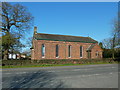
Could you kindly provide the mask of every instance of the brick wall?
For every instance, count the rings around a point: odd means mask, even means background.
[[[83,48],[83,57],[81,58],[86,58],[84,59],[88,58],[87,52],[86,51],[88,47],[92,44],[94,43],[89,43],[73,42],[69,42],[59,41],[55,41],[39,40],[33,40],[33,48],[31,52],[32,52],[31,59],[39,60],[42,59],[81,59],[80,54],[80,46],[84,47]],[[102,58],[102,50],[97,43],[96,44],[92,50],[91,53],[91,58]],[[42,44],[46,45],[45,46],[45,57],[42,57],[41,48]],[[56,47],[57,43],[59,46],[59,50],[58,54],[59,52],[59,56],[60,57],[56,58]],[[71,45],[71,57],[68,57],[68,45]],[[100,55],[96,56],[96,52],[100,53],[98,54]]]

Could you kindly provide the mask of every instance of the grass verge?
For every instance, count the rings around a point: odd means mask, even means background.
[[[4,66],[0,66],[2,68],[24,68],[37,67],[48,67],[61,66],[69,66],[82,65],[90,65],[103,64],[119,64],[116,62],[110,62],[112,63],[104,62],[99,62],[97,63],[93,63],[79,64],[71,64],[73,63],[65,64],[46,64],[32,65],[22,65],[18,66],[20,65],[14,66],[16,65]]]

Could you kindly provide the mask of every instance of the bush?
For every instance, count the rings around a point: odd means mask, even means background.
[[[54,64],[90,64],[94,63],[92,64],[99,63],[110,63],[115,62],[115,60],[108,58],[110,59],[106,58],[108,59],[56,59],[58,60],[54,59],[50,59],[38,60],[3,60],[2,62],[2,66],[7,66],[5,65],[9,66],[12,65],[16,66],[16,65],[20,66],[25,65],[40,65],[51,64],[49,65]]]

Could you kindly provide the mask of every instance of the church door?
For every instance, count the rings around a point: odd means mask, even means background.
[[[87,51],[87,55],[88,59],[91,59],[91,51]]]

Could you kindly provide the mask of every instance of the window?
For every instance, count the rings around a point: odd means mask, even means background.
[[[99,56],[99,52],[97,50],[96,52],[96,57],[98,57]]]
[[[68,57],[71,57],[71,45],[69,45],[68,48]]]
[[[46,45],[42,44],[42,57],[46,56],[45,55],[45,46]]]
[[[59,54],[58,51],[59,53],[59,48],[57,44],[56,47],[56,57],[60,56],[57,54]]]
[[[83,57],[83,48],[84,47],[80,46],[80,57]]]

